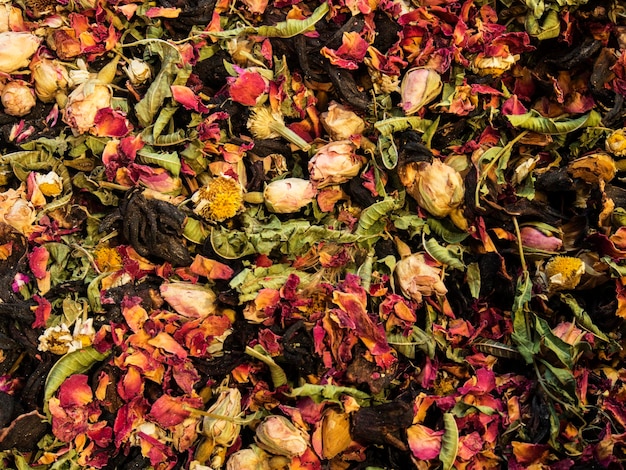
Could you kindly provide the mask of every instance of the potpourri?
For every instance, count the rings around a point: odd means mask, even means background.
[[[0,2],[0,469],[345,469],[622,468],[626,459],[626,178],[626,7],[618,0],[378,0],[240,0],[151,1],[19,0]]]

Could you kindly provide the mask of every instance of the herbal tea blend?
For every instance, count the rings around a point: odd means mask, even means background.
[[[0,469],[348,470],[352,469],[621,468],[626,460],[626,179],[626,7],[614,0],[333,0],[328,2],[273,0],[154,0],[25,0],[0,3]]]

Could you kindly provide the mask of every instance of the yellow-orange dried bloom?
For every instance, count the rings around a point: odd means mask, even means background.
[[[550,290],[566,290],[575,288],[578,284],[585,270],[584,262],[580,259],[575,257],[561,256],[557,256],[548,261],[545,267],[545,271],[548,281]]]
[[[617,157],[622,157],[626,156],[626,128],[621,128],[611,133],[606,139],[605,143],[606,151],[612,154]]]
[[[236,215],[243,207],[243,190],[241,186],[235,179],[225,176],[219,176],[211,181],[208,185],[201,188],[192,196],[192,200],[196,205],[193,212],[211,221],[221,222]]]
[[[113,248],[103,246],[95,249],[93,253],[95,262],[99,269],[103,272],[109,272],[116,271],[123,267],[122,259],[119,253]]]

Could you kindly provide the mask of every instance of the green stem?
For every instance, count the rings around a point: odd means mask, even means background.
[[[257,359],[267,365],[270,370],[271,375],[273,384],[275,388],[279,387],[283,385],[287,384],[287,378],[285,373],[280,366],[278,366],[272,358],[246,345],[245,353]]]
[[[297,146],[304,151],[308,151],[310,149],[310,145],[302,138],[293,131],[283,124],[274,120],[268,124],[269,129],[287,140]]]
[[[480,171],[479,167],[480,175],[477,182],[475,193],[475,204],[477,208],[481,208],[480,201],[480,191],[484,181],[494,166],[500,159],[505,153],[509,152],[514,145],[526,135],[529,131],[525,130],[518,135],[504,146],[493,159],[489,162],[484,171]]]

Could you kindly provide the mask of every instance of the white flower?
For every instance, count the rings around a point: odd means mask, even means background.
[[[38,337],[39,342],[38,349],[43,352],[49,351],[57,355],[63,355],[70,351],[70,346],[73,340],[73,337],[67,325],[63,323],[62,324],[52,327],[47,328],[42,335]]]

